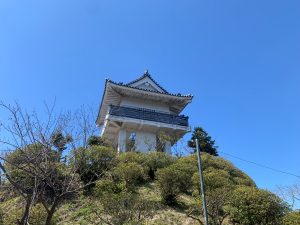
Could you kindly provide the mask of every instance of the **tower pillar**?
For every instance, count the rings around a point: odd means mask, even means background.
[[[118,153],[125,152],[126,150],[126,130],[124,129],[120,129],[118,136]]]

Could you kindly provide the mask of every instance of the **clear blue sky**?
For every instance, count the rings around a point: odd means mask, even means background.
[[[41,108],[44,100],[51,101],[56,97],[58,108],[73,110],[83,104],[93,104],[97,109],[102,96],[104,81],[106,77],[116,81],[129,82],[142,74],[146,68],[160,84],[171,92],[191,93],[195,96],[192,104],[187,107],[184,113],[190,116],[191,126],[202,125],[217,142],[220,150],[250,160],[300,175],[300,8],[300,0],[280,1],[276,0],[180,1],[143,0],[125,1],[108,0],[104,1],[96,0],[49,0],[37,1],[0,0],[0,99],[9,104],[16,100],[28,109]],[[275,189],[277,185],[287,185],[296,182],[296,178],[260,168],[235,159],[230,159],[240,168],[250,175],[261,188]]]

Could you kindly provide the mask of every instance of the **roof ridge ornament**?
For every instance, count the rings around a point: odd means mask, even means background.
[[[143,75],[146,76],[150,76],[149,71],[148,73],[148,69],[145,70]]]

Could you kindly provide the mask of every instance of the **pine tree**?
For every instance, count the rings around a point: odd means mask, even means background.
[[[190,141],[188,141],[188,146],[194,149],[194,152],[196,152],[196,146],[195,139],[198,139],[200,146],[200,150],[201,152],[205,152],[215,156],[218,156],[217,148],[219,147],[215,146],[215,142],[202,127],[195,127],[194,132],[193,130],[192,136]]]

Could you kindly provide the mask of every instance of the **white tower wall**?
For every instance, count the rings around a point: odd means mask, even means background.
[[[154,133],[143,131],[138,131],[136,137],[136,150],[146,153],[147,152],[156,150],[156,134]]]

